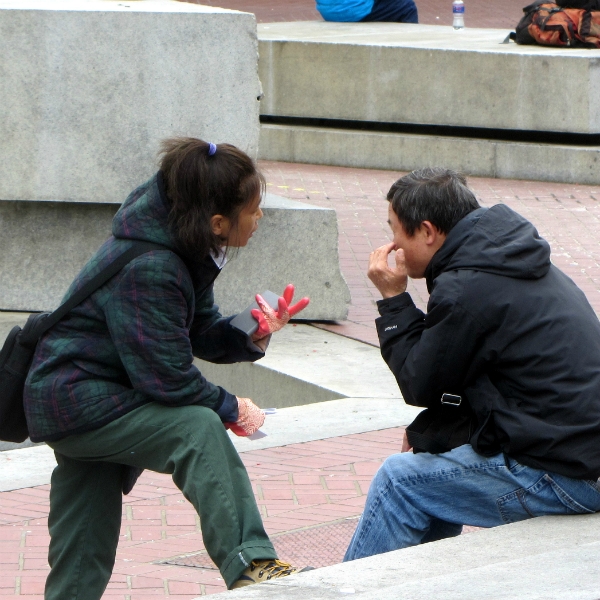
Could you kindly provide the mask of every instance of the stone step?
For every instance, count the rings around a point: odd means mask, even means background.
[[[323,127],[261,124],[259,157],[266,160],[351,167],[409,171],[420,168],[441,166],[464,172],[471,176],[547,181],[595,185],[600,183],[600,146],[548,144],[504,141],[489,139],[474,139],[462,137],[383,132]]]
[[[258,140],[258,101],[260,83],[257,72],[256,20],[252,14],[180,2],[155,1],[133,2],[108,2],[100,0],[0,0],[0,55],[3,59],[0,74],[0,131],[0,199],[121,203],[126,194],[153,175],[161,140],[176,135],[200,137],[208,141],[233,143],[255,157]]]
[[[263,429],[268,436],[254,442],[231,435],[235,446],[241,452],[406,425],[412,421],[420,409],[406,405],[402,400],[395,379],[383,361],[377,348],[306,325],[290,325],[274,335],[266,357],[254,364],[216,365],[202,361],[195,361],[206,378],[236,394],[251,398],[261,406],[278,408],[277,414],[268,417]],[[52,451],[47,446],[19,449],[16,444],[0,443],[4,464],[0,464],[0,491],[48,483],[51,471],[55,464]],[[24,324],[27,315],[23,313],[0,313],[0,340],[4,338],[12,326]]]
[[[600,575],[600,514],[557,517],[542,517],[469,534],[320,569],[238,590],[235,597],[240,599],[283,600],[328,600],[354,596],[363,600],[512,600],[516,599],[539,600],[597,600]],[[215,594],[214,599],[230,597],[229,593]]]

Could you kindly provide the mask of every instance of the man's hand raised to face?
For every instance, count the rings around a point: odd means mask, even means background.
[[[395,244],[391,242],[373,251],[370,255],[367,275],[377,288],[381,294],[383,298],[389,298],[400,294],[406,291],[407,283],[407,273],[405,262],[404,251],[401,249],[395,250]],[[390,267],[388,263],[388,256],[395,251],[395,268]]]

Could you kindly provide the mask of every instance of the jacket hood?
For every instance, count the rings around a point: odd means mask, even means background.
[[[500,204],[489,208],[481,208],[472,212],[460,221],[449,233],[444,243],[431,260],[425,275],[429,292],[431,291],[435,278],[443,272],[451,270],[474,270],[519,279],[538,279],[546,275],[550,267],[550,248],[548,243],[540,237],[534,225],[505,205]]]
[[[115,238],[122,239],[147,241],[161,244],[171,249],[175,249],[175,242],[169,230],[168,221],[169,207],[166,196],[162,175],[159,171],[148,181],[133,191],[124,202],[114,217],[112,224],[112,232]]]

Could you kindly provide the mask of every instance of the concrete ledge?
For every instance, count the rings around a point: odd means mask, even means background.
[[[283,600],[327,600],[350,596],[366,600],[511,600],[517,599],[540,600],[597,600],[600,574],[600,514],[562,517],[542,517],[440,541],[337,565],[213,596],[224,598]]]
[[[578,133],[600,133],[600,50],[568,49],[502,44],[509,31],[467,28],[457,33],[450,27],[387,23],[349,23],[302,22],[260,24],[258,28],[259,44],[259,72],[265,95],[260,110],[262,115],[340,119],[367,121]],[[577,94],[567,93],[571,85]]]
[[[296,284],[298,296],[309,295],[312,303],[301,315],[307,319],[345,319],[350,301],[350,294],[339,268],[337,223],[335,211],[268,195],[264,202],[264,217],[257,232],[247,247],[229,262],[216,282],[215,295],[223,314],[234,314],[246,307],[257,293],[269,288],[280,294],[289,282]],[[114,204],[63,202],[20,202],[0,201],[0,310],[33,311],[52,310],[57,307],[71,282],[81,268],[110,234],[112,219],[119,206]]]
[[[180,2],[158,1],[132,2],[110,2],[95,0],[0,0],[0,54],[3,63],[0,72],[0,199],[99,202],[121,202],[128,192],[152,175],[160,140],[175,135],[186,135],[234,144],[255,156],[258,142],[258,112],[261,89],[258,77],[256,23],[253,14]]]
[[[261,429],[268,436],[253,441],[230,434],[231,439],[238,452],[252,451],[329,438],[406,425],[412,421],[413,415],[417,410],[404,404],[402,400],[385,398],[348,398],[303,406],[293,407],[280,410],[274,415],[270,415]],[[0,492],[48,484],[56,463],[53,450],[44,444],[18,449],[0,448]]]
[[[262,124],[260,138],[260,159],[364,168],[372,168],[408,171],[429,166],[440,166],[460,170],[474,176],[495,177],[586,184],[600,184],[600,146],[575,146],[497,141],[492,140],[393,133],[372,132],[356,130]]]

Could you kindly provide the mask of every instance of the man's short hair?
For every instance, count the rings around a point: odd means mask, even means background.
[[[447,234],[461,219],[474,210],[480,207],[474,194],[467,186],[466,177],[462,174],[452,170],[440,168],[427,168],[416,170],[396,181],[391,187],[386,197],[408,236],[412,236],[420,226],[423,221],[429,221],[442,233]]]

